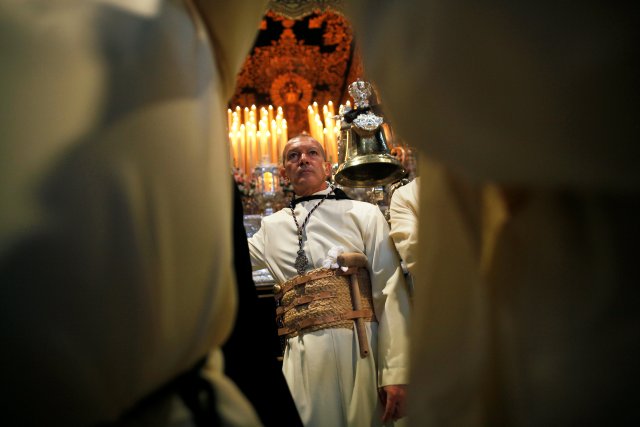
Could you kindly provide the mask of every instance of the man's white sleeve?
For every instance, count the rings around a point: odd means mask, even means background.
[[[253,270],[258,270],[267,267],[264,254],[264,227],[261,226],[259,230],[251,237],[248,239],[248,243],[252,267]]]
[[[369,220],[365,222],[364,237],[365,249],[369,262],[374,308],[378,323],[378,385],[408,384],[408,336],[409,296],[400,262],[389,234],[389,227],[383,215],[378,211],[371,215]]]

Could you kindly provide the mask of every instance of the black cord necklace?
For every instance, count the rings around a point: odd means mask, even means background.
[[[295,205],[294,200],[292,200],[289,207],[297,229],[299,250],[297,252],[297,256],[294,265],[299,275],[304,274],[308,265],[308,259],[303,249],[303,232],[313,212],[334,192],[334,186],[329,182],[328,184],[331,189],[309,212],[303,222],[302,227],[299,225],[295,213]]]

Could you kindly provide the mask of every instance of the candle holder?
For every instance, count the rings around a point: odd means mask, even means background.
[[[265,215],[269,215],[277,211],[276,200],[281,192],[280,184],[279,169],[275,164],[263,164],[255,167],[253,174],[255,178],[256,186],[256,200],[259,206],[259,211]]]

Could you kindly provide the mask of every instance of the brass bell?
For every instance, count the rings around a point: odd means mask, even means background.
[[[391,154],[393,139],[390,128],[381,116],[376,115],[369,105],[369,101],[372,91],[369,83],[358,80],[349,86],[349,92],[354,99],[356,110],[347,110],[341,106],[341,131],[338,144],[338,166],[335,176],[336,183],[349,187],[371,187],[385,185],[396,181],[405,176],[407,172],[400,161]]]
[[[273,285],[273,290],[274,294],[279,294],[281,292],[282,288],[280,284],[277,284]]]
[[[389,141],[389,131],[388,126],[383,125],[374,131],[367,131],[350,126],[346,129],[341,130],[339,145],[339,166],[336,172],[335,181],[341,185],[352,187],[371,187],[389,184],[398,180],[406,175],[406,171],[399,160],[390,154]]]

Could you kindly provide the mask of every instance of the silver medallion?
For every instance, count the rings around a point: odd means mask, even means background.
[[[354,120],[353,123],[358,128],[368,131],[373,131],[379,127],[384,121],[382,117],[375,115],[370,111],[366,113],[358,115]]]
[[[295,262],[295,267],[299,275],[303,275],[306,270],[306,268],[308,264],[308,258],[307,258],[303,249],[299,249]]]

